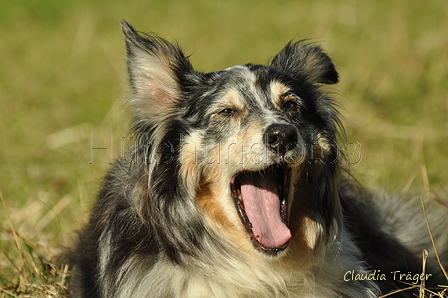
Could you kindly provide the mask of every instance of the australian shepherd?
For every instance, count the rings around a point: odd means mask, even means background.
[[[303,42],[290,42],[266,65],[245,64],[210,73],[197,72],[178,46],[156,36],[139,33],[123,20],[122,27],[126,43],[129,77],[132,94],[127,103],[134,115],[133,124],[134,143],[125,155],[118,159],[105,178],[90,219],[70,257],[75,271],[70,296],[88,298],[141,298],[175,297],[179,298],[244,297],[376,297],[406,283],[439,281],[437,262],[428,261],[423,276],[421,254],[423,248],[433,252],[420,208],[410,208],[420,199],[374,198],[348,179],[342,170],[346,167],[342,146],[338,145],[338,134],[342,129],[336,103],[328,86],[338,82],[339,77],[331,58],[318,46]],[[431,214],[432,231],[441,250],[447,246],[447,212],[436,206]]]

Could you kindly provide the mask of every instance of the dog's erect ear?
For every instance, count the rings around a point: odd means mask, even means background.
[[[313,45],[307,45],[302,42],[294,42],[296,43],[289,42],[276,56],[271,63],[271,66],[294,77],[298,76],[303,77],[312,83],[331,84],[336,84],[339,80],[339,76],[331,59],[320,47]]]
[[[133,92],[133,96],[129,102],[137,117],[147,118],[164,111],[168,111],[173,104],[182,99],[181,82],[183,82],[183,77],[193,72],[193,68],[178,46],[173,45],[166,41],[158,37],[149,35],[139,35],[133,27],[125,21],[121,21],[121,28],[125,37],[127,53],[127,62],[130,80],[130,84]]]

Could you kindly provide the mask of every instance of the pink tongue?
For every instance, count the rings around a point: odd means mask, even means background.
[[[252,230],[260,243],[266,247],[278,247],[287,243],[292,236],[289,229],[282,221],[280,213],[280,201],[277,188],[274,177],[267,175],[260,175],[240,174],[239,178],[241,185],[241,192],[246,213],[252,225]]]

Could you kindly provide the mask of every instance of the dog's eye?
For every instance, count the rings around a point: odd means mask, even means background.
[[[298,109],[299,105],[295,100],[287,100],[283,105],[283,109],[285,109],[287,111],[294,111]]]
[[[289,94],[287,93],[282,96],[283,103],[282,108],[287,112],[294,112],[298,111],[300,107],[299,98],[293,94]]]
[[[230,108],[225,108],[218,112],[219,115],[229,116],[234,114],[235,112],[236,114],[236,111]]]

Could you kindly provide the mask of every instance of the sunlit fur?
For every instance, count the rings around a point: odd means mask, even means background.
[[[267,66],[246,64],[211,73],[196,72],[180,49],[158,37],[138,34],[128,23],[122,22],[122,29],[125,37],[132,95],[127,104],[134,114],[133,129],[135,142],[124,157],[119,158],[106,176],[90,219],[71,255],[74,274],[71,295],[78,298],[201,297],[310,297],[376,297],[393,286],[372,281],[344,280],[345,273],[352,270],[359,274],[368,273],[372,270],[419,270],[418,251],[429,242],[423,241],[413,248],[411,239],[401,244],[395,237],[392,226],[383,229],[380,224],[383,220],[370,200],[370,195],[353,186],[342,177],[341,170],[344,160],[337,142],[337,135],[341,125],[334,101],[324,87],[338,82],[338,75],[330,58],[317,46],[300,42],[287,44]],[[274,255],[268,255],[255,247],[237,212],[230,188],[231,178],[243,171],[261,171],[278,162],[292,167],[288,198],[288,224],[292,237],[287,248]],[[288,125],[297,131],[296,146],[282,155],[266,147],[266,129],[272,124]],[[441,244],[446,245],[447,237],[438,227]]]

